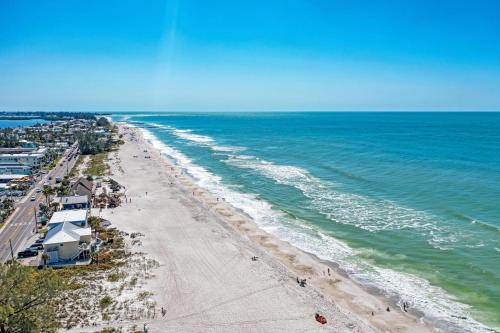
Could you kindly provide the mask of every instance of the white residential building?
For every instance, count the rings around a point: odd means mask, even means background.
[[[70,261],[78,259],[84,253],[89,254],[92,239],[91,234],[91,229],[87,223],[87,209],[80,210],[67,210],[55,212],[48,224],[49,229],[43,243],[44,250],[48,254],[49,258],[48,262],[53,264],[63,261]]]
[[[43,162],[44,154],[36,153],[31,154],[23,153],[18,154],[0,154],[0,164],[16,163],[34,168],[39,168]]]

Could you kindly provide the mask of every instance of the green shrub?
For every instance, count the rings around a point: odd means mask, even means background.
[[[99,303],[101,308],[102,309],[106,308],[111,305],[113,301],[111,297],[108,294],[101,299]]]

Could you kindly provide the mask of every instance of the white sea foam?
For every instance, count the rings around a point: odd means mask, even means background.
[[[180,138],[190,141],[198,143],[202,143],[206,144],[211,143],[214,141],[211,137],[201,135],[193,134],[191,130],[173,130],[173,134],[174,134]]]
[[[436,248],[447,249],[461,238],[460,234],[450,228],[437,224],[435,217],[427,213],[418,211],[398,205],[389,201],[377,200],[350,193],[345,193],[335,190],[335,185],[316,178],[303,169],[294,166],[280,165],[247,156],[232,155],[225,162],[231,165],[256,171],[279,184],[291,186],[299,190],[310,199],[315,209],[336,223],[349,224],[371,232],[376,232],[384,230],[393,230],[412,229],[427,237],[429,243]]]
[[[193,163],[191,159],[178,150],[167,145],[160,141],[148,129],[142,129],[145,138],[167,158],[192,177],[196,184],[225,199],[229,203],[253,218],[261,228],[303,250],[314,254],[323,259],[335,262],[355,281],[376,288],[389,297],[396,300],[400,306],[404,302],[410,302],[411,308],[423,312],[425,320],[429,320],[447,331],[460,332],[491,332],[489,328],[474,320],[470,315],[470,307],[455,300],[441,288],[433,286],[427,281],[413,275],[375,266],[359,257],[348,245],[326,234],[314,226],[304,221],[291,218],[254,194],[238,192],[235,188],[223,183],[220,177]],[[349,197],[344,194],[324,195],[325,185],[302,169],[290,166],[280,166],[264,161],[257,160],[252,156],[244,155],[238,158],[233,158],[228,161],[241,167],[256,169],[280,183],[296,187],[311,196],[316,204],[320,205],[326,200],[340,200],[338,207],[343,213],[340,217],[353,218],[348,211],[348,207],[354,210],[367,208],[364,201],[360,202],[358,197]],[[358,212],[355,216],[360,218],[359,226],[368,230],[382,230],[388,228],[402,228],[393,223],[385,225],[369,220],[367,212]],[[405,214],[393,209],[392,211],[383,215],[390,218],[401,217],[411,212],[404,210]],[[417,217],[407,227],[426,226]],[[378,210],[370,212],[374,214],[382,213]],[[242,163],[249,160],[251,164]]]
[[[189,129],[177,129],[171,126],[160,124],[154,123],[152,125],[158,128],[162,129],[179,138],[196,144],[198,145],[205,146],[216,152],[226,153],[230,153],[241,152],[246,148],[241,147],[217,145],[214,139],[208,136],[193,133],[193,131]]]

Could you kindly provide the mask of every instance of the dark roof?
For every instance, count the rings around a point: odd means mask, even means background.
[[[80,184],[78,185],[85,187],[87,190],[92,191],[93,191],[93,182],[86,179],[87,178],[81,177],[77,180],[76,184]]]
[[[92,197],[93,191],[93,182],[89,181],[85,178],[81,177],[73,184],[72,189],[73,193],[75,193],[75,195],[86,196],[90,199]]]

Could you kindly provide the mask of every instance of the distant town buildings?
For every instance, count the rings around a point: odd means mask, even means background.
[[[23,179],[27,181],[29,177],[35,178],[39,175],[41,170],[46,166],[50,167],[52,163],[74,143],[75,143],[80,135],[97,132],[101,135],[106,132],[102,127],[96,126],[96,120],[91,118],[73,119],[68,118],[64,120],[59,120],[37,125],[0,130],[0,176],[4,176],[0,181],[0,193],[10,190],[16,191],[14,180]],[[18,177],[19,174],[27,178],[22,177]]]

